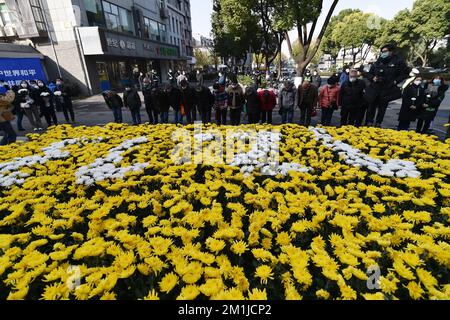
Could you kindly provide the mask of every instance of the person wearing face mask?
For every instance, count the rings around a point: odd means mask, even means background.
[[[426,134],[430,128],[431,124],[434,120],[437,114],[438,110],[442,103],[445,98],[446,92],[449,88],[449,86],[445,84],[444,78],[437,75],[432,81],[425,89],[425,102],[422,107],[419,111],[418,120],[416,131],[418,133]]]
[[[228,106],[230,109],[230,124],[234,126],[240,125],[241,121],[241,116],[243,108],[245,101],[244,93],[242,88],[239,84],[236,78],[232,80],[231,86],[227,87],[228,99]]]
[[[182,80],[180,84],[181,96],[181,100],[185,115],[186,115],[188,125],[189,124],[193,124],[197,119],[197,112],[195,104],[195,95],[194,91],[189,85],[188,81],[186,80]]]
[[[0,131],[4,131],[4,136],[0,142],[1,146],[7,145],[16,142],[17,135],[12,126],[11,121],[15,118],[12,112],[13,108],[13,103],[15,99],[15,94],[13,90],[9,90],[2,86],[0,93]]]
[[[45,84],[43,81],[39,80],[37,84],[39,88],[39,102],[41,114],[43,115],[49,127],[53,125],[58,125],[58,123],[54,105],[54,97],[51,91]]]
[[[122,123],[122,115],[123,101],[121,97],[114,91],[109,90],[104,92],[103,91],[102,95],[108,107],[113,111],[114,121],[116,123]]]
[[[212,108],[214,103],[214,97],[209,88],[207,88],[203,86],[198,83],[196,87],[194,92],[195,96],[195,104],[201,115],[202,121],[202,123],[211,123]]]
[[[341,126],[350,125],[360,127],[359,119],[362,119],[361,114],[363,110],[365,102],[364,96],[365,92],[365,82],[359,79],[357,70],[352,69],[349,73],[349,80],[342,85],[340,91],[339,100],[339,104],[342,108],[341,113]]]
[[[32,90],[36,90],[29,85],[26,81],[22,81],[19,88],[18,93],[18,97],[17,97],[21,110],[25,115],[28,119],[33,128],[34,131],[39,131],[43,130],[40,115],[39,107],[36,103],[31,97]]]
[[[125,107],[129,109],[131,113],[134,126],[135,125],[140,125],[141,123],[141,118],[140,111],[142,104],[141,99],[137,91],[130,86],[132,85],[127,85],[125,88],[124,97],[123,95],[123,100]]]
[[[169,92],[168,84],[164,84],[163,83],[162,88],[160,91],[158,105],[159,103],[159,107],[161,114],[161,123],[164,124],[168,124],[169,122],[169,111],[170,109]]]
[[[321,108],[322,112],[321,122],[323,126],[331,126],[332,117],[334,112],[339,109],[339,100],[340,88],[338,84],[338,78],[335,76],[331,76],[327,81],[327,85],[322,88],[319,94],[319,107]]]
[[[348,81],[349,80],[349,76],[350,68],[349,66],[344,66],[343,71],[340,76],[340,80],[339,82],[341,85]]]
[[[159,112],[160,111],[156,109],[156,104],[153,100],[152,94],[153,88],[150,78],[146,77],[143,81],[143,87],[142,92],[144,97],[144,101],[146,112],[148,116],[150,125],[151,124],[158,124]]]
[[[317,70],[316,69],[313,73],[312,78],[312,84],[316,86],[318,88],[320,88],[322,84],[322,79]]]
[[[215,115],[217,125],[226,125],[227,123],[227,119],[228,99],[228,95],[226,91],[224,86],[220,85],[219,83],[215,83],[213,86],[214,103]]]
[[[250,86],[246,88],[245,93],[246,104],[247,108],[248,120],[249,124],[258,124],[261,118],[261,109],[260,100],[257,91],[251,86]]]
[[[369,105],[367,113],[366,125],[371,126],[381,127],[384,119],[387,108],[390,102],[401,98],[402,94],[401,89],[397,86],[406,79],[410,71],[404,60],[395,54],[394,53],[395,46],[389,44],[381,47],[381,54],[379,58],[371,67],[370,71],[366,76],[371,83],[366,92],[366,98]]]
[[[169,103],[170,105],[174,111],[174,123],[177,124],[183,124],[183,116],[181,113],[181,95],[180,90],[173,85],[168,86],[168,91]]]
[[[75,123],[75,116],[72,103],[71,96],[70,88],[64,82],[62,78],[56,78],[56,88],[54,93],[57,110],[62,110],[64,114],[65,119],[67,123]]]
[[[422,84],[422,79],[419,75],[404,91],[401,109],[399,115],[399,121],[398,130],[409,130],[411,122],[417,121],[416,120],[420,111],[423,107],[426,98],[424,86]]]
[[[313,80],[309,77],[305,77],[303,83],[299,86],[298,91],[298,105],[300,109],[300,125],[308,127],[311,125],[312,116],[315,111],[318,104],[318,88],[310,82]]]
[[[294,115],[295,107],[298,106],[298,93],[293,82],[289,80],[285,80],[283,85],[279,93],[279,99],[280,113],[282,117],[282,124],[293,123],[293,119]]]

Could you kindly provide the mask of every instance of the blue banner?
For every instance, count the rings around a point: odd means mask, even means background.
[[[40,59],[38,58],[0,58],[0,80],[3,80],[11,86],[17,84],[17,85],[23,80],[42,80],[47,81]]]

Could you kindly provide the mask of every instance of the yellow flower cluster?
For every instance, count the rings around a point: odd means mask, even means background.
[[[81,127],[59,126],[42,135],[30,135],[31,141],[0,148],[0,169],[4,176],[11,173],[5,169],[5,163],[43,153],[42,149],[65,139],[79,139],[79,143],[68,144],[64,148],[70,155],[20,168],[18,172],[28,174],[23,183],[0,188],[0,299],[256,299],[450,299],[450,146],[432,138],[413,133],[367,128],[326,129],[334,139],[345,143],[378,160],[400,159],[413,162],[421,174],[420,178],[385,177],[368,170],[346,164],[338,153],[327,147],[307,129],[294,125],[281,126],[280,162],[298,164],[311,169],[307,172],[291,172],[287,175],[266,176],[256,172],[246,176],[239,167],[226,165],[174,164],[171,155],[177,143],[171,137],[179,127],[168,125],[130,127],[114,124],[104,127]],[[144,169],[127,171],[122,178],[107,178],[88,185],[77,183],[76,171],[108,156],[111,149],[138,137],[146,137],[147,141],[122,152],[120,161],[113,163],[118,169],[144,163],[148,164]],[[240,129],[272,130],[271,126],[241,126]],[[213,126],[203,127],[224,133],[226,129]],[[84,141],[86,137],[103,139],[94,143]],[[186,127],[194,135],[194,127]]]

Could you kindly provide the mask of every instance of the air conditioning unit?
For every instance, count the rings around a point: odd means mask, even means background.
[[[4,27],[2,26],[0,26],[0,37],[5,37],[6,35],[5,30],[4,32]]]
[[[169,12],[167,8],[160,8],[160,17],[163,19],[167,19],[169,16]]]
[[[5,26],[4,29],[4,31],[7,37],[13,37],[17,36],[17,31],[15,27],[13,26]]]

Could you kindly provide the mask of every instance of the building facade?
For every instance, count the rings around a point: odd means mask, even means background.
[[[0,39],[4,41],[17,42],[28,40],[46,59],[46,67],[49,78],[53,79],[61,73],[62,77],[78,84],[84,93],[97,93],[108,88],[120,88],[129,83],[136,83],[140,75],[155,70],[163,82],[167,79],[168,69],[184,69],[192,58],[192,34],[190,4],[188,0],[38,0],[0,0]]]

